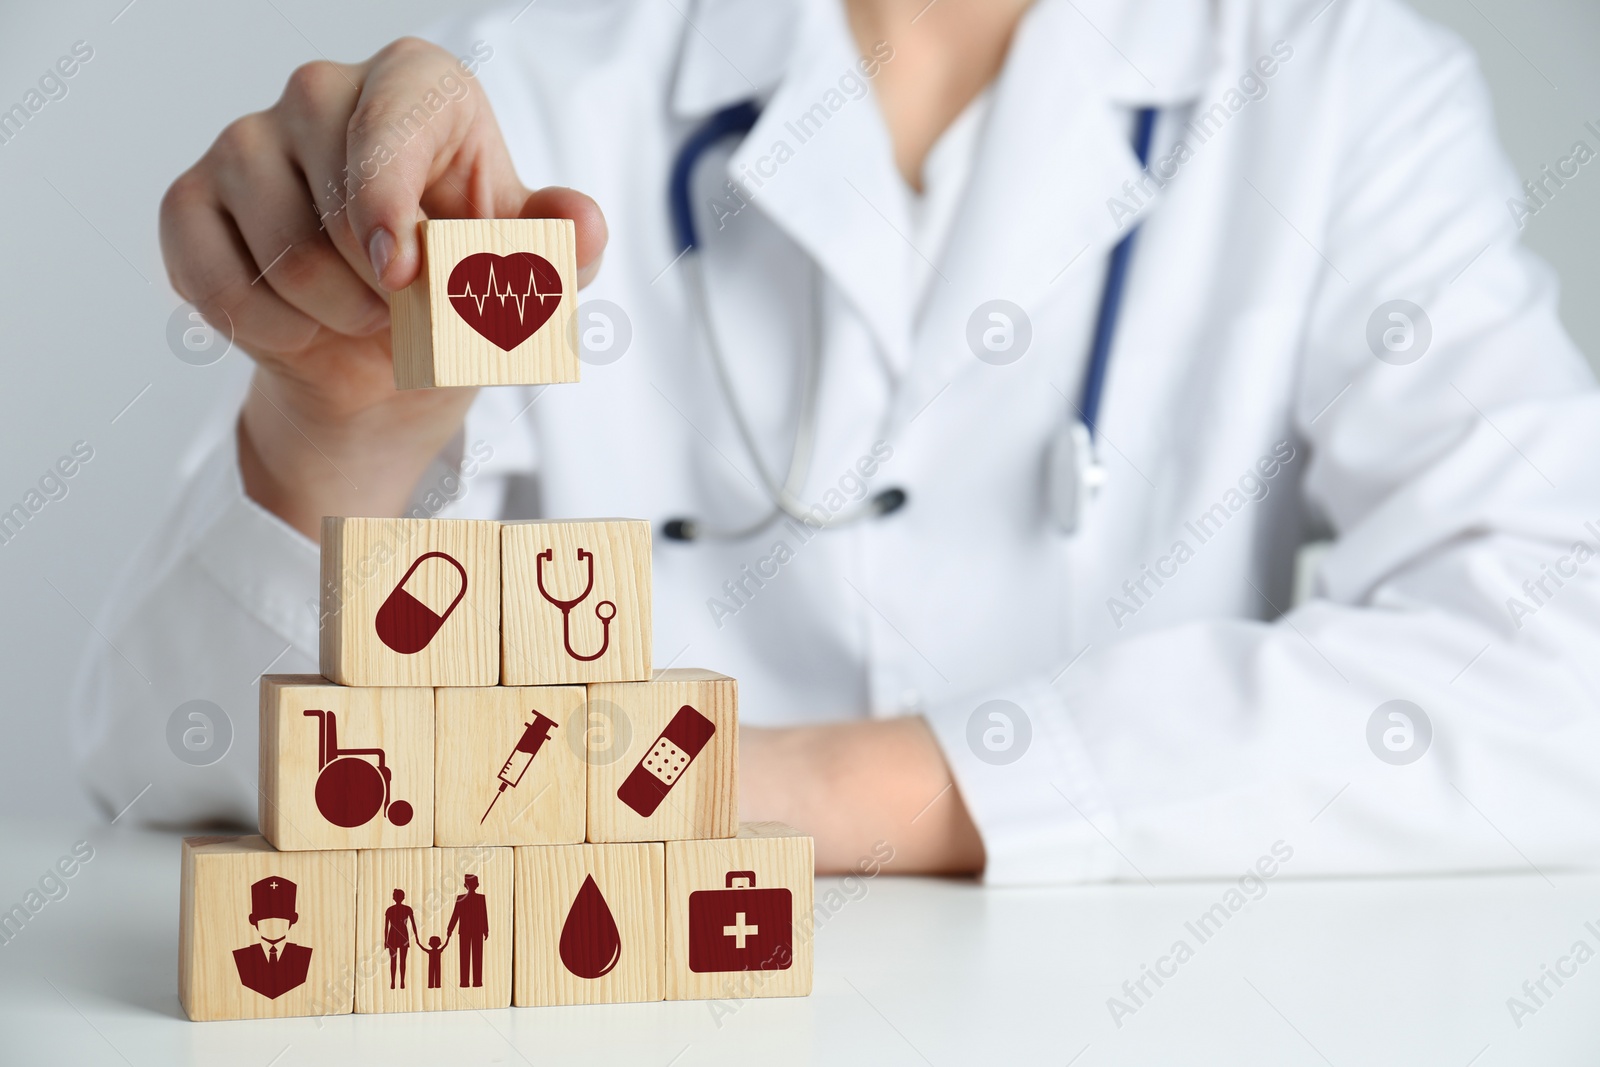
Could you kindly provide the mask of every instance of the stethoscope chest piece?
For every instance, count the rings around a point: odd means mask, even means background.
[[[1089,506],[1106,479],[1106,469],[1097,462],[1093,443],[1088,428],[1082,421],[1073,419],[1062,426],[1052,443],[1047,463],[1047,498],[1054,522],[1061,533],[1072,536],[1080,529]]]

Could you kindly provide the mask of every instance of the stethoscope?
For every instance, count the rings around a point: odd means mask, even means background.
[[[690,187],[696,166],[711,149],[727,138],[747,135],[760,117],[760,108],[751,100],[718,111],[686,140],[671,168],[668,206],[693,309],[701,327],[719,385],[743,445],[773,506],[769,512],[746,526],[732,529],[713,528],[693,518],[673,518],[663,525],[663,535],[673,541],[739,540],[756,534],[783,515],[814,529],[837,527],[893,513],[905,505],[909,496],[901,486],[884,489],[858,506],[821,521],[795,495],[804,484],[815,449],[821,360],[819,282],[812,285],[812,333],[804,374],[797,428],[786,474],[781,484],[766,467],[745,414],[737,399],[711,316],[699,254],[701,245],[693,215]],[[1137,225],[1117,242],[1110,257],[1079,402],[1052,442],[1048,458],[1047,483],[1051,515],[1060,532],[1070,535],[1078,531],[1090,501],[1106,479],[1106,471],[1096,460],[1095,442],[1097,423]],[[1133,145],[1141,167],[1147,166],[1156,113],[1154,107],[1137,111]]]
[[[603,636],[599,649],[592,654],[584,655],[576,652],[570,641],[570,617],[572,610],[584,602],[592,591],[594,583],[594,562],[593,553],[579,547],[577,554],[580,563],[587,563],[587,579],[583,592],[575,598],[565,600],[554,597],[547,591],[543,578],[543,567],[546,562],[553,562],[553,549],[545,549],[536,556],[536,583],[541,596],[560,610],[563,618],[563,637],[565,649],[573,659],[584,662],[594,661],[604,655],[609,646],[609,626],[616,613],[616,606],[611,600],[602,600],[595,606],[595,615],[602,625]]]

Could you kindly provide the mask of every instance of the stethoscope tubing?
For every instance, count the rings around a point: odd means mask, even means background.
[[[695,168],[705,154],[727,137],[747,135],[762,113],[752,99],[719,110],[686,140],[672,166],[669,185],[669,210],[691,303],[738,434],[773,507],[747,526],[727,530],[713,528],[687,517],[669,520],[662,529],[667,539],[685,541],[705,539],[738,540],[755,535],[784,516],[817,528],[839,527],[899,510],[908,499],[904,490],[893,486],[846,512],[818,521],[796,498],[815,455],[821,361],[820,314],[820,282],[813,273],[810,351],[801,392],[801,408],[787,474],[781,485],[768,469],[737,397],[712,319],[690,192]],[[1112,248],[1076,415],[1082,423],[1092,452],[1081,461],[1093,466],[1092,449],[1137,230],[1137,225]],[[1137,111],[1133,145],[1141,167],[1146,167],[1158,109],[1147,107]]]
[[[1081,391],[1078,413],[1092,441],[1095,437],[1113,343],[1124,295],[1129,264],[1138,230],[1136,225],[1114,247],[1109,262],[1096,320],[1090,355]],[[1157,110],[1146,107],[1137,112],[1134,140],[1134,148],[1141,167],[1147,167]]]
[[[546,549],[536,556],[536,585],[542,597],[561,612],[563,621],[563,635],[564,647],[570,657],[581,662],[592,662],[605,654],[609,647],[609,626],[616,613],[616,606],[611,600],[602,600],[597,603],[595,609],[596,618],[601,622],[603,635],[600,648],[592,654],[579,654],[573,647],[570,637],[570,616],[572,611],[586,600],[592,592],[595,578],[593,553],[581,548],[578,551],[579,562],[587,562],[587,579],[584,590],[578,597],[564,600],[554,597],[547,591],[543,578],[543,567],[546,562],[554,562],[554,549]],[[608,616],[601,610],[608,607],[612,610]]]

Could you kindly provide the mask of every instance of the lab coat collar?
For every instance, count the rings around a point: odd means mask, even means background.
[[[1038,0],[1029,17],[1049,26],[1048,34],[1061,50],[1061,63],[1075,74],[1081,91],[1130,107],[1174,105],[1195,97],[1216,67],[1216,19],[1212,0]]]
[[[857,313],[892,366],[902,371],[909,360],[912,313],[910,256],[927,254],[913,248],[907,190],[895,167],[889,133],[859,67],[862,62],[839,0],[814,0],[804,6],[789,70],[763,111],[760,120],[728,160],[728,174],[751,203],[811,256]]]
[[[701,118],[724,107],[749,99],[767,100],[789,66],[800,12],[798,0],[697,0],[683,8],[685,24],[684,38],[671,97],[672,113],[683,119]]]
[[[893,162],[889,133],[871,96],[845,100],[816,130],[800,119],[839,99],[841,79],[860,60],[840,0],[699,0],[689,12],[672,104],[686,120],[751,97],[767,100],[760,120],[729,159],[728,174],[749,201],[808,252],[860,316],[896,372],[909,370],[915,330],[997,294],[1024,304],[1043,295],[1058,267],[1037,278],[1040,263],[1067,260],[1082,247],[1080,266],[1098,259],[1120,236],[1105,207],[1107,197],[1141,175],[1128,143],[1127,110],[1144,106],[1166,107],[1194,97],[1215,66],[1211,0],[1038,0],[1020,24],[1001,75],[970,183],[944,252],[915,248],[906,190]],[[921,324],[909,266],[914,255],[932,259],[937,270]],[[914,408],[926,397],[901,395]]]
[[[1120,0],[1039,0],[1020,25],[994,90],[995,96],[957,216],[916,326],[920,356],[898,395],[894,426],[914,417],[959,376],[984,370],[967,341],[969,319],[982,304],[998,299],[1014,302],[1035,320],[1077,290],[1070,302],[1091,307],[1096,304],[1110,251],[1128,231],[1107,207],[1111,197],[1124,197],[1125,182],[1138,184],[1144,176],[1131,144],[1133,110],[1151,106],[1166,111],[1197,96],[1215,69],[1214,33],[1206,0],[1164,0],[1158,5]],[[1029,358],[1053,360],[1050,376],[1075,403],[1086,351],[1036,352]],[[1159,211],[1160,192],[1141,212]],[[1161,151],[1159,126],[1152,159]]]
[[[1079,85],[1127,106],[1168,105],[1193,97],[1216,64],[1213,0],[1038,0],[1028,19],[1048,19],[1057,38],[1061,63],[1076,74]],[[685,6],[684,40],[672,96],[672,111],[679,117],[692,119],[745,99],[768,99],[790,66],[804,9],[827,6],[840,11],[845,0],[696,0]],[[1042,17],[1040,9],[1057,9]]]

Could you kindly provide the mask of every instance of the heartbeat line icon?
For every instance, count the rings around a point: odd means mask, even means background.
[[[481,295],[475,294],[470,280],[465,282],[464,291],[460,293],[451,292],[447,294],[452,301],[459,299],[472,300],[480,317],[484,312],[484,305],[491,298],[499,299],[503,307],[508,299],[515,302],[519,321],[525,318],[527,300],[531,297],[537,298],[541,310],[546,300],[559,300],[561,293],[558,277],[554,293],[543,293],[539,291],[537,271],[528,271],[526,285],[521,293],[516,292],[515,288],[509,285],[503,288],[496,285],[495,266],[491,263],[485,285],[485,292]]]
[[[461,259],[452,270],[446,286],[447,298],[458,315],[478,333],[508,353],[538,331],[551,317],[560,305],[563,289],[561,275],[549,261],[533,253],[518,252],[503,256],[490,253],[474,253]]]

